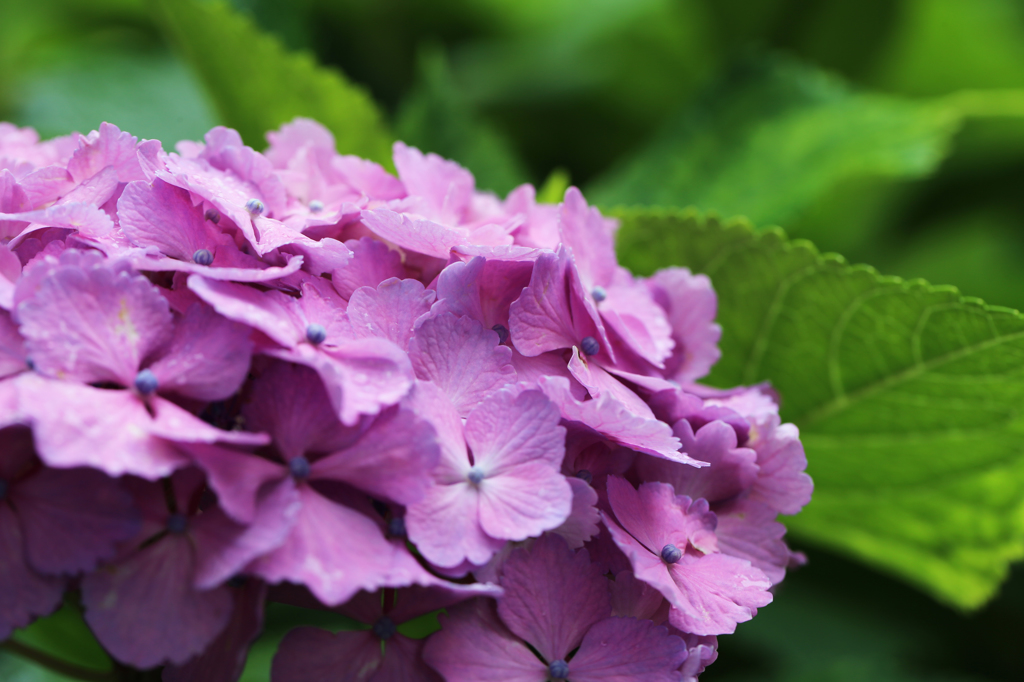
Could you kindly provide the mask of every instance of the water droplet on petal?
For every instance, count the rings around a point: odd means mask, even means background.
[[[314,213],[318,213],[324,209],[324,205],[321,201],[317,200],[312,200],[309,204],[309,208],[310,212]]]
[[[600,344],[596,338],[591,336],[588,336],[583,338],[580,345],[582,350],[585,355],[590,356],[597,355],[600,351]]]
[[[565,680],[569,674],[569,667],[566,661],[560,659],[551,662],[548,667],[550,677],[555,680]]]
[[[193,255],[192,259],[197,265],[208,266],[212,264],[214,257],[210,251],[206,249],[198,249]]]
[[[318,345],[322,343],[326,340],[327,334],[326,329],[320,324],[313,323],[307,326],[305,335],[308,342],[314,345]]]
[[[661,551],[661,557],[666,564],[673,564],[679,561],[683,557],[683,552],[673,544],[666,544]]]
[[[303,480],[309,477],[311,470],[309,461],[304,456],[299,456],[290,460],[288,464],[290,474],[296,479]]]
[[[373,633],[381,639],[384,640],[388,640],[397,633],[397,627],[393,621],[387,616],[382,616],[372,627]]]
[[[592,292],[592,296],[597,303],[604,301],[607,297],[607,293],[605,289],[598,285],[593,288]]]
[[[246,202],[245,209],[253,218],[262,215],[265,209],[263,202],[256,198],[252,198]]]
[[[581,469],[575,473],[575,477],[580,479],[584,481],[588,484],[592,484],[593,478],[592,474],[589,470]]]
[[[188,524],[188,519],[184,514],[178,513],[174,513],[169,516],[167,520],[167,530],[173,534],[181,534],[186,531]]]
[[[508,329],[504,326],[500,324],[495,324],[492,328],[498,335],[499,339],[499,343],[504,343],[508,339],[509,333]]]
[[[218,224],[220,219],[220,213],[215,209],[212,208],[205,211],[204,218],[215,224]]]
[[[156,392],[159,386],[159,382],[155,374],[150,369],[144,369],[139,371],[134,381],[134,386],[136,390],[140,395],[147,396],[151,395]]]
[[[485,472],[480,468],[474,465],[467,473],[467,479],[474,485],[478,485],[484,480],[485,476]]]

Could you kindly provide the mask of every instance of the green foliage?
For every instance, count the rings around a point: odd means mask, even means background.
[[[642,274],[674,263],[711,276],[719,296],[723,355],[708,381],[722,386],[771,380],[783,397],[783,418],[800,426],[816,488],[811,505],[787,523],[796,536],[845,552],[922,586],[940,599],[959,608],[975,608],[991,598],[1006,574],[1009,563],[1024,556],[1024,423],[1016,407],[1024,400],[1024,316],[963,297],[953,288],[883,277],[867,266],[848,266],[839,256],[819,254],[809,242],[789,242],[778,229],[758,234],[743,221],[726,223],[691,212],[623,210],[619,247],[622,261]]]
[[[690,206],[718,211],[725,215],[743,214],[760,224],[784,222],[842,180],[866,176],[921,177],[933,171],[945,155],[952,135],[960,125],[959,111],[943,102],[918,102],[880,95],[855,93],[841,82],[818,71],[786,60],[746,62],[721,80],[623,168],[595,182],[588,195],[603,205],[642,203],[651,205]]]
[[[205,3],[194,0],[152,0],[163,25],[203,81],[224,123],[237,129],[248,144],[261,148],[265,133],[298,116],[307,116],[318,120],[334,133],[339,151],[389,163],[391,138],[376,106],[364,90],[350,83],[338,71],[318,66],[310,54],[289,54],[275,38],[258,30],[250,20],[221,3]]]

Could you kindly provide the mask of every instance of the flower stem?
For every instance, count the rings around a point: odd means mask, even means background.
[[[62,660],[34,648],[13,640],[0,642],[0,648],[5,649],[16,655],[33,662],[53,672],[78,680],[86,682],[111,682],[115,679],[111,673],[83,667]]]

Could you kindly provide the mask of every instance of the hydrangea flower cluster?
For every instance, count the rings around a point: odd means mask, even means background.
[[[395,176],[376,163],[337,153],[330,132],[301,118],[268,135],[269,148],[259,154],[224,127],[168,152],[105,123],[99,131],[41,142],[33,131],[0,124],[0,637],[56,609],[69,589],[78,593],[87,624],[114,659],[139,669],[161,667],[166,681],[237,679],[268,599],[339,611],[365,624],[365,630],[336,633],[301,627],[284,638],[273,664],[274,682],[316,679],[502,681],[693,680],[717,655],[717,640],[771,601],[773,588],[802,557],[788,550],[776,515],[797,513],[812,489],[796,427],[779,422],[777,398],[767,386],[719,390],[695,384],[719,357],[715,295],[707,278],[676,267],[639,279],[617,264],[614,248],[615,223],[570,187],[560,205],[539,204],[529,184],[501,199],[476,190],[472,174],[451,161],[395,143]],[[401,624],[442,608],[441,629],[425,639],[406,637]]]

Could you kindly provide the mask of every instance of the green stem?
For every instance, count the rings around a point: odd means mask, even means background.
[[[16,655],[33,662],[53,672],[78,680],[86,682],[112,682],[115,678],[109,673],[72,664],[29,646],[13,640],[0,642],[0,647],[7,650]]]

